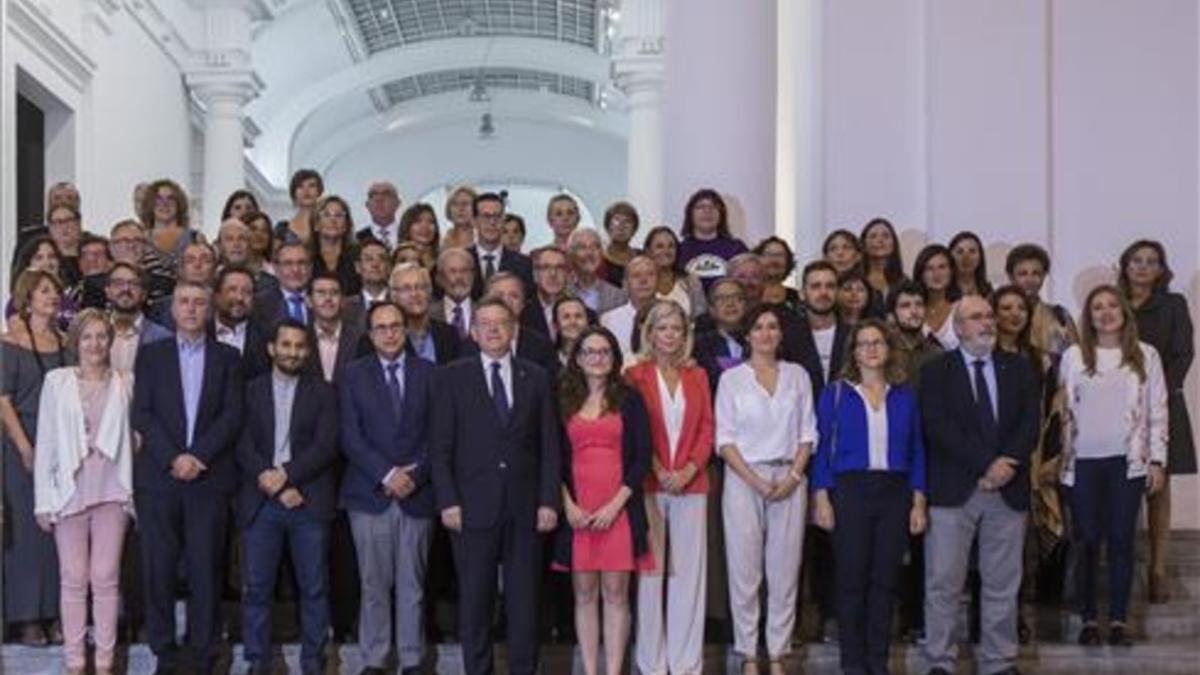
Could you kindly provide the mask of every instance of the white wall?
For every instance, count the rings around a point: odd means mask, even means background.
[[[1112,267],[1124,246],[1139,236],[1157,237],[1166,244],[1177,279],[1176,289],[1190,294],[1193,316],[1200,318],[1198,256],[1200,249],[1200,131],[1197,2],[1191,0],[828,0],[823,3],[824,148],[821,203],[826,230],[848,225],[855,229],[876,213],[889,216],[902,228],[908,262],[927,239],[944,241],[959,229],[975,229],[988,245],[990,271],[995,279],[1003,277],[1003,256],[1012,245],[1029,239],[1050,247],[1055,269],[1045,294],[1076,312],[1084,294],[1098,281],[1111,279]],[[1200,479],[1175,478],[1175,525],[1200,528]],[[1200,424],[1200,367],[1194,367],[1188,385],[1194,428]],[[801,190],[800,185],[779,185],[779,190]]]

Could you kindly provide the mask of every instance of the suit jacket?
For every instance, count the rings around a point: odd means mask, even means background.
[[[512,400],[508,423],[503,425],[495,407],[485,378],[481,356],[470,356],[439,369],[435,374],[431,460],[438,510],[461,506],[464,528],[489,528],[505,520],[533,529],[536,525],[536,512],[539,507],[561,508],[561,463],[560,430],[555,401],[544,369],[518,356],[512,359]]]
[[[695,335],[693,347],[693,355],[699,365],[707,372],[710,397],[715,395],[721,374],[728,368],[736,365],[732,360],[732,355],[725,337],[714,327],[707,330],[697,331]],[[743,345],[743,358],[748,357],[748,349]]]
[[[455,329],[447,324],[430,316],[427,329],[433,340],[435,355],[435,365],[445,365],[459,358],[461,348],[461,344]],[[409,339],[405,341],[405,351],[407,355],[417,357],[417,352]]]
[[[996,379],[998,447],[988,447],[983,439],[972,381],[973,375],[966,366],[961,350],[955,349],[934,358],[922,368],[920,401],[926,439],[928,499],[932,506],[960,506],[967,501],[992,462],[1001,455],[1018,460],[1016,475],[1001,490],[1004,500],[1015,510],[1028,510],[1030,490],[1028,473],[1029,457],[1036,444],[1040,426],[1040,390],[1032,363],[1024,357],[995,350],[992,355]]]
[[[143,447],[134,458],[134,490],[209,492],[229,493],[235,488],[236,472],[233,456],[242,418],[243,382],[239,355],[236,350],[210,338],[206,340],[203,379],[191,446],[186,443],[187,422],[185,411],[177,340],[163,340],[142,346],[136,362],[133,413],[134,428],[143,436]],[[182,453],[194,454],[208,468],[191,482],[178,481],[170,475],[171,462]]]
[[[343,318],[340,331],[333,375],[333,384],[337,384],[341,381],[342,375],[349,364],[364,354],[362,350],[362,342],[365,338],[365,332],[361,326]],[[319,351],[315,324],[309,331],[312,348],[308,364],[307,371],[313,373],[324,380],[324,373]]]
[[[533,295],[527,302],[518,320],[523,330],[531,330],[547,337],[551,334],[550,327],[543,312],[541,302],[535,291]],[[599,319],[597,313],[590,308],[585,308],[590,326],[598,324]]]
[[[322,520],[330,520],[334,517],[336,484],[331,468],[335,459],[338,423],[335,391],[319,377],[305,372],[297,382],[289,426],[291,460],[281,465],[288,477],[288,485],[299,490],[305,501],[299,510]],[[240,486],[237,503],[237,519],[241,527],[249,526],[265,502],[271,498],[258,487],[258,475],[274,466],[275,438],[274,372],[268,372],[247,383],[245,398],[245,419],[237,448],[236,457],[240,472]]]
[[[683,490],[687,493],[708,494],[708,485],[706,468],[713,453],[715,432],[712,397],[707,374],[700,366],[684,366],[679,368],[680,383],[676,396],[683,394],[685,401],[684,413],[675,455],[672,461],[658,380],[657,367],[653,361],[643,361],[627,369],[625,377],[640,394],[648,411],[650,433],[654,452],[661,466],[673,471],[679,470],[691,462],[698,470],[696,477]],[[662,491],[657,478],[652,470],[646,477],[645,490],[652,492]]]
[[[271,332],[263,333],[264,329],[252,320],[248,320],[244,344],[241,353],[242,374],[244,380],[249,381],[271,370],[271,362],[267,346],[271,339]],[[212,318],[208,324],[207,333],[211,338],[216,339],[216,319]]]
[[[548,372],[552,371],[558,358],[555,346],[546,336],[535,331],[520,330],[517,335],[515,353],[517,357],[533,362]],[[478,345],[469,337],[462,345],[460,352],[462,356],[477,356],[479,352]]]
[[[268,336],[272,334],[276,324],[287,315],[287,308],[284,301],[283,292],[280,288],[257,293],[254,298],[251,319],[251,323],[256,326],[260,334]],[[312,310],[306,306],[305,313],[307,323],[311,325],[313,318]],[[305,292],[305,298],[309,297]]]
[[[403,412],[398,420],[394,414],[384,369],[375,352],[351,362],[341,377],[338,386],[341,415],[341,447],[348,464],[341,486],[341,505],[348,510],[380,514],[394,500],[383,492],[382,482],[392,468],[416,465],[410,473],[417,489],[398,503],[409,516],[427,518],[434,516],[434,500],[430,477],[429,424],[431,397],[430,387],[434,366],[421,359],[403,357]]]
[[[598,296],[597,303],[597,307],[593,310],[599,315],[624,304],[628,301],[628,295],[625,290],[606,281],[602,278],[597,281]],[[577,288],[573,283],[570,287],[570,292],[574,295],[582,297]]]
[[[783,328],[783,342],[781,358],[803,365],[809,373],[814,400],[818,400],[824,386],[828,383],[825,377],[819,353],[812,333],[812,329],[808,322],[797,318],[795,321],[785,320]],[[839,379],[845,358],[846,343],[849,335],[849,327],[839,322],[836,326],[829,372],[829,381]]]
[[[496,271],[504,271],[512,273],[521,278],[525,286],[525,292],[528,297],[535,289],[533,278],[531,259],[526,255],[501,247],[499,263]],[[477,245],[471,245],[467,249],[472,255],[475,270],[473,296],[477,298],[482,296],[486,285],[483,275],[481,260]]]

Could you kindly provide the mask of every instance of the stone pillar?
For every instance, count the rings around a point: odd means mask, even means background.
[[[663,101],[666,188],[666,205],[671,223],[681,226],[686,199],[702,186],[717,189],[727,200],[733,232],[752,245],[775,231],[775,177],[776,3],[765,0],[750,2],[735,0],[668,0],[665,21],[665,69]]]
[[[614,80],[626,96],[629,116],[629,133],[627,147],[627,198],[635,205],[644,225],[661,224],[667,215],[665,208],[665,187],[662,112],[664,26],[665,0],[627,0],[622,4],[621,29],[614,56]]]

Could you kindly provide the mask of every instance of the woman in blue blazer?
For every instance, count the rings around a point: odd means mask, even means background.
[[[836,604],[840,635],[842,670],[848,675],[880,675],[887,672],[892,611],[899,569],[910,536],[925,530],[925,455],[916,394],[905,382],[903,357],[891,329],[879,319],[867,319],[854,326],[848,342],[848,357],[840,380],[823,389],[817,408],[819,441],[813,461],[812,482],[816,498],[815,522],[833,533],[836,575]]]

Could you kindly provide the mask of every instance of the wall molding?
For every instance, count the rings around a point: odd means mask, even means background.
[[[95,62],[30,0],[10,0],[7,31],[32,52],[37,55],[77,92],[82,93],[88,85],[97,67]]]

